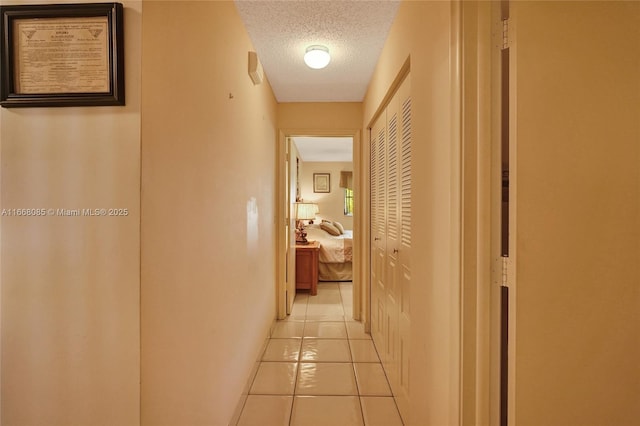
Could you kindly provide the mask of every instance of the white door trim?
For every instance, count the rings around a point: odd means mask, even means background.
[[[276,308],[277,318],[282,319],[286,318],[286,252],[285,242],[283,238],[286,217],[285,210],[285,177],[284,168],[286,167],[285,146],[287,137],[353,137],[354,199],[354,214],[353,219],[354,227],[353,250],[353,313],[355,320],[367,321],[367,312],[365,306],[363,293],[365,288],[364,282],[362,253],[364,253],[362,245],[368,235],[363,227],[364,204],[363,181],[361,129],[339,129],[287,128],[278,130],[277,146],[276,183],[276,216],[275,220],[276,228]]]

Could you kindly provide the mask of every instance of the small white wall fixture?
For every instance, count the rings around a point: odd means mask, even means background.
[[[264,73],[262,65],[260,62],[256,52],[253,51],[249,51],[248,56],[248,73],[255,86],[261,84],[264,78]]]

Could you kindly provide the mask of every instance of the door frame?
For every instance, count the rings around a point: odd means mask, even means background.
[[[365,206],[364,201],[369,192],[363,193],[364,180],[361,160],[362,156],[361,129],[333,129],[295,128],[278,129],[276,157],[276,216],[275,220],[276,228],[276,311],[277,319],[286,319],[286,290],[287,286],[286,275],[287,262],[286,257],[286,243],[282,237],[286,225],[285,196],[286,176],[285,172],[287,151],[286,146],[287,138],[300,137],[351,137],[353,141],[354,210],[353,221],[354,225],[353,252],[353,319],[365,321],[365,327],[369,326],[364,292],[366,288],[364,284],[366,277],[363,273],[364,264],[362,256],[365,237],[363,224],[364,210]]]
[[[500,224],[501,196],[501,139],[500,46],[502,42],[501,2],[464,2],[458,0],[452,4],[456,24],[453,50],[457,51],[459,73],[454,77],[460,92],[454,94],[454,114],[458,114],[460,127],[456,138],[459,144],[460,174],[459,191],[461,228],[460,233],[460,302],[461,306],[460,365],[460,424],[482,424],[496,426],[500,424],[500,290],[503,262],[500,252],[501,229]],[[515,227],[512,223],[510,239],[514,239]],[[513,394],[510,389],[509,403],[513,405]],[[513,380],[513,370],[508,374]],[[510,352],[515,349],[510,343]]]

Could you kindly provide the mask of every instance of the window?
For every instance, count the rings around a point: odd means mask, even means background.
[[[351,189],[345,188],[344,191],[344,215],[349,216],[353,216],[353,209],[354,205],[353,190]]]

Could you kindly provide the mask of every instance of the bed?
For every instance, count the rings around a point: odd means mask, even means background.
[[[334,236],[321,228],[320,224],[312,224],[305,227],[307,234],[307,239],[311,241],[318,240],[321,245],[319,253],[319,281],[351,281],[353,276],[352,271],[353,247],[353,230],[344,230],[343,234]]]

